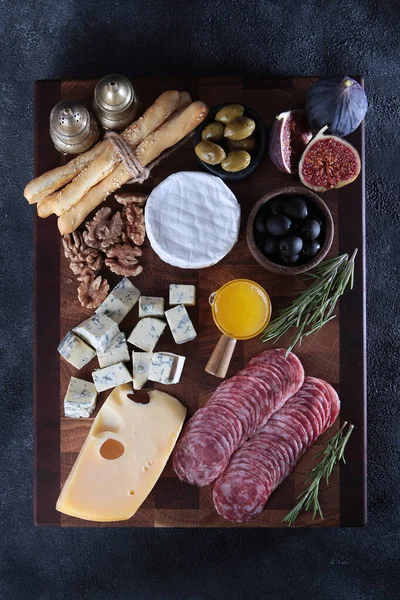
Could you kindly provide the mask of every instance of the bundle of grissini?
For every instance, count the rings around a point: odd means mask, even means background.
[[[133,177],[141,181],[146,168],[166,150],[173,147],[193,131],[198,124],[205,118],[208,112],[207,106],[199,101],[192,103],[188,92],[165,91],[144,114],[118,136],[114,135],[62,166],[52,170],[31,181],[24,190],[24,195],[30,204],[36,203],[39,217],[45,218],[53,214],[57,214],[60,233],[64,235],[72,232],[84,221],[88,214],[110,195]],[[124,148],[129,151],[125,157]]]

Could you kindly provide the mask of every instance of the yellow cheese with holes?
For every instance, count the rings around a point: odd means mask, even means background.
[[[150,401],[146,404],[135,402],[131,385],[125,384],[114,389],[101,408],[59,497],[56,507],[62,513],[83,519],[102,522],[125,520],[133,516],[153,488],[162,472],[179,436],[186,414],[186,409],[176,398],[157,390],[149,392]]]

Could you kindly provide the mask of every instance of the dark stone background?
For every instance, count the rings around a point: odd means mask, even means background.
[[[400,117],[399,2],[357,1],[332,2],[325,9],[319,0],[243,1],[130,1],[38,0],[34,2],[0,0],[0,172],[1,176],[0,295],[0,411],[1,486],[0,595],[1,600],[116,599],[154,600],[163,599],[205,600],[230,599],[400,599],[399,480],[399,296],[398,257],[400,253],[399,228]],[[42,529],[32,526],[32,346],[33,210],[22,197],[23,188],[33,173],[33,87],[35,79],[100,77],[110,72],[122,72],[130,76],[185,75],[256,75],[364,74],[370,106],[366,124],[367,156],[367,212],[369,423],[369,522],[367,528],[355,530],[194,530]]]

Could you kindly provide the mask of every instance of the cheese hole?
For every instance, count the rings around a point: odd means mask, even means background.
[[[116,440],[109,437],[102,445],[100,449],[100,453],[102,457],[108,460],[113,460],[121,457],[124,453],[125,448],[124,448],[123,444]]]
[[[150,399],[149,394],[141,391],[136,391],[135,394],[130,394],[129,393],[128,398],[134,402],[142,404],[148,404],[150,403]]]

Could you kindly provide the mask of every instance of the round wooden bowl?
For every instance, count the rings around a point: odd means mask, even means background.
[[[260,198],[253,207],[248,219],[246,231],[246,237],[248,246],[251,253],[257,262],[266,269],[277,274],[292,275],[300,274],[312,269],[321,262],[328,252],[332,244],[334,235],[334,225],[332,216],[330,210],[320,196],[314,192],[304,187],[296,186],[291,186],[269,192]],[[292,266],[278,264],[269,259],[259,250],[254,237],[254,221],[261,207],[274,198],[281,195],[291,195],[298,194],[310,199],[315,206],[319,209],[325,221],[324,225],[325,229],[325,237],[320,250],[317,255],[304,264]]]

